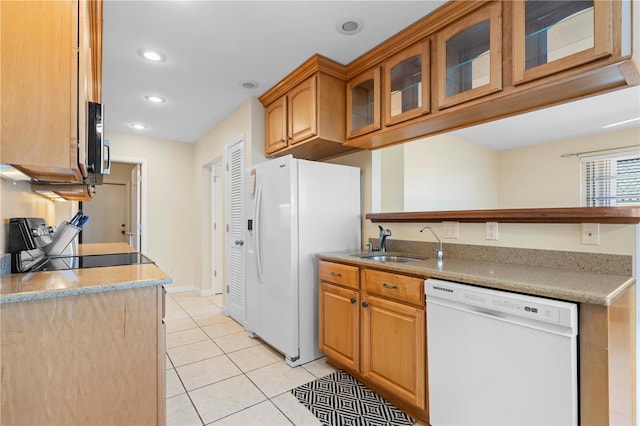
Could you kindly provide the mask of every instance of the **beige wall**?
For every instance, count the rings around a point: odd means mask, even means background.
[[[16,181],[15,184],[11,181],[0,178],[0,200],[2,223],[3,225],[0,230],[0,237],[2,254],[8,253],[8,242],[6,233],[8,220],[13,217],[42,217],[48,225],[57,225],[56,209],[58,204],[32,192],[29,183],[24,181]],[[71,204],[69,203],[60,203],[63,204]]]
[[[581,205],[581,180],[580,159],[576,156],[562,157],[563,154],[615,148],[625,146],[636,146],[640,150],[640,128],[637,127],[593,135],[513,149],[498,152],[498,180],[499,208],[558,207],[576,207]]]
[[[477,144],[466,141],[447,134],[443,134],[404,144],[404,211],[484,209],[496,208],[497,203],[497,156],[495,151]]]
[[[196,240],[195,266],[196,282],[195,287],[203,294],[209,294],[213,293],[212,282],[211,227],[210,223],[211,213],[211,178],[210,165],[216,162],[226,163],[225,154],[225,146],[243,136],[245,140],[244,147],[245,163],[247,167],[254,163],[264,161],[264,109],[257,99],[251,97],[241,105],[216,126],[196,142],[192,173],[195,197],[191,205],[196,213],[196,222],[199,230],[195,236]],[[222,274],[221,280],[225,283],[224,264],[225,260],[224,249],[220,256],[216,258],[217,271]],[[226,174],[223,174],[221,188],[226,189]],[[221,232],[223,240],[226,234]]]
[[[185,287],[192,288],[195,284],[195,271],[196,266],[194,253],[198,250],[195,238],[198,230],[193,226],[197,216],[193,207],[195,197],[193,189],[192,172],[194,146],[190,144],[108,132],[105,137],[110,140],[112,156],[127,157],[145,160],[147,181],[146,230],[146,253],[164,271],[173,278],[172,287]]]

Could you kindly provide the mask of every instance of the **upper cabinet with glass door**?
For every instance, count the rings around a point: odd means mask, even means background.
[[[385,126],[396,124],[420,116],[429,112],[430,108],[429,98],[430,94],[429,85],[429,45],[427,39],[402,51],[388,60],[384,64],[384,100]]]
[[[380,129],[380,67],[375,67],[350,80],[347,84],[346,94],[347,108],[347,137],[351,138]]]
[[[612,3],[608,1],[565,1],[530,0],[513,2],[513,82],[517,84],[539,78],[607,56],[613,53],[612,35],[609,27],[611,19]]]
[[[477,98],[501,90],[502,86],[501,2],[495,2],[479,9],[473,13],[447,27],[436,34],[437,52],[437,71],[438,108],[444,108]]]

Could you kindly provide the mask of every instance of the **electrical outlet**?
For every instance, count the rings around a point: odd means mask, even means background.
[[[486,240],[498,240],[498,222],[486,222]]]
[[[442,221],[443,227],[443,238],[458,239],[459,237],[459,222],[445,221],[443,223]]]
[[[581,223],[581,243],[585,245],[600,245],[599,236],[599,223]]]

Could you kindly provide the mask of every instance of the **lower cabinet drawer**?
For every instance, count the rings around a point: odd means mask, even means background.
[[[424,305],[424,280],[420,278],[410,277],[392,273],[369,269],[363,269],[363,288],[369,293],[387,297],[398,301],[405,302],[417,305]]]
[[[355,289],[359,289],[359,267],[324,261],[319,261],[319,277],[320,281],[328,282],[348,287]]]

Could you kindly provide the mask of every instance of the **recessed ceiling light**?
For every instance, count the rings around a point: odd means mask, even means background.
[[[143,124],[139,123],[134,123],[130,125],[132,126],[131,127],[137,130],[142,130],[147,129],[147,126]]]
[[[145,98],[147,100],[150,102],[155,103],[165,103],[166,101],[167,100],[163,98],[158,96],[152,95],[146,95]]]
[[[640,117],[636,117],[631,119],[618,122],[603,126],[603,128],[609,128],[618,126],[630,123],[636,121],[640,120]]]
[[[154,62],[163,62],[166,60],[166,56],[159,52],[154,50],[148,49],[140,49],[139,51],[138,49],[138,54],[143,58],[149,61]]]
[[[254,89],[259,87],[259,84],[256,82],[252,80],[242,80],[240,83],[243,88],[250,89]]]
[[[349,17],[341,20],[336,23],[336,30],[340,33],[346,35],[353,35],[359,33],[363,29],[364,25],[361,19],[353,17]]]

